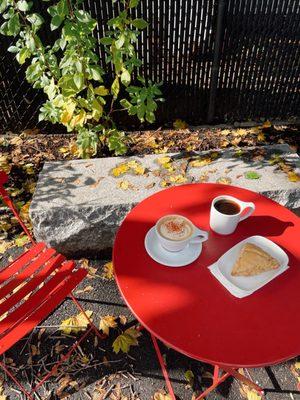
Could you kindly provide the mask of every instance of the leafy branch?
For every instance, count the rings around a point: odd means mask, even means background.
[[[105,71],[100,65],[100,61],[95,49],[97,44],[93,33],[97,23],[88,12],[80,8],[81,0],[60,0],[46,9],[51,17],[50,30],[60,30],[60,37],[51,45],[45,45],[38,34],[45,21],[39,13],[33,12],[33,1],[21,0],[0,0],[0,12],[4,20],[0,28],[0,33],[18,38],[16,43],[7,50],[16,54],[16,59],[21,65],[27,62],[26,79],[37,89],[42,89],[48,98],[40,109],[39,119],[63,124],[69,132],[74,131],[78,133],[78,145],[82,156],[87,157],[96,154],[100,143],[104,143],[116,154],[126,153],[126,146],[124,142],[124,133],[118,130],[112,118],[115,105],[130,115],[136,115],[141,122],[154,123],[158,100],[162,102],[159,86],[134,73],[142,66],[136,54],[135,45],[141,30],[146,28],[148,24],[144,19],[132,17],[132,9],[138,6],[139,0],[118,0],[122,9],[118,16],[108,21],[108,32],[99,42],[104,46],[106,54],[105,64],[113,67],[113,78],[111,86],[105,79]],[[132,85],[133,75],[137,75],[137,85]]]

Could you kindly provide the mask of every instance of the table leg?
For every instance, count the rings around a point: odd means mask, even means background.
[[[245,376],[234,369],[229,367],[224,367],[222,366],[221,368],[228,373],[238,380],[249,386],[255,390],[263,395],[264,394],[264,390],[259,386]]]
[[[263,395],[264,393],[263,389],[252,381],[243,375],[239,373],[236,369],[230,367],[214,365],[213,381],[212,385],[208,388],[195,399],[199,400],[203,399],[213,390],[220,384],[226,380],[229,376],[233,376],[233,377],[254,389],[258,392]],[[167,388],[172,400],[176,400],[176,398],[164,361],[163,357],[159,348],[157,340],[154,335],[150,333],[151,337],[158,359],[161,368],[166,384]],[[220,376],[220,369],[224,370],[224,374]],[[142,327],[139,329],[143,329]]]
[[[164,361],[163,357],[159,348],[157,341],[157,340],[151,333],[151,337],[158,359],[166,384],[168,391],[172,399],[172,400],[176,400],[176,397],[171,383],[169,377]]]

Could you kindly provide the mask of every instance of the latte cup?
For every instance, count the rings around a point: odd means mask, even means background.
[[[251,216],[255,209],[254,203],[250,202],[244,202],[232,196],[225,195],[214,198],[211,204],[210,217],[210,226],[212,230],[219,234],[224,235],[232,234],[235,230],[239,222],[240,222]],[[237,207],[237,212],[233,214],[227,214],[221,211],[216,208],[216,203],[220,203],[220,201],[226,201],[230,203],[234,203]],[[248,208],[247,212],[244,211]]]
[[[198,243],[200,244],[208,239],[208,232],[200,229],[195,226],[189,219],[180,215],[165,215],[164,217],[160,218],[157,222],[155,226],[155,230],[158,240],[162,247],[168,251],[172,252],[176,252],[181,251],[190,243]],[[160,233],[159,227],[164,220],[171,217],[175,218],[179,217],[184,220],[185,220],[188,225],[191,229],[191,232],[189,236],[183,239],[178,240],[172,240],[165,237]]]

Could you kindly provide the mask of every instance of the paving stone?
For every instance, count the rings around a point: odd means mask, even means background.
[[[58,162],[47,162],[42,170],[30,208],[30,213],[36,238],[49,244],[68,256],[95,255],[104,249],[112,246],[116,231],[125,216],[135,204],[152,194],[170,185],[193,182],[221,182],[243,187],[263,194],[292,209],[300,207],[300,182],[291,182],[288,178],[288,173],[292,167],[296,173],[300,173],[300,160],[298,155],[292,151],[288,145],[269,146],[236,150],[215,151],[187,154],[148,155],[141,157],[116,157],[99,159]],[[167,162],[167,157],[171,157],[171,162]]]

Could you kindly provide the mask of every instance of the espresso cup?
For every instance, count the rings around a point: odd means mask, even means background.
[[[254,203],[250,202],[244,202],[232,196],[223,195],[218,197],[214,198],[211,204],[210,217],[210,225],[211,229],[217,233],[224,235],[230,234],[234,232],[239,222],[246,219],[254,212],[255,208]],[[249,209],[248,212],[244,213],[245,209]]]
[[[166,215],[159,219],[155,225],[155,229],[157,237],[162,247],[168,251],[173,252],[177,252],[182,250],[190,243],[202,243],[208,239],[208,232],[200,229],[195,226],[190,220],[185,217],[175,214],[170,215]],[[161,226],[163,222],[169,220],[175,219],[178,218],[187,224],[188,230],[188,234],[181,238],[174,239],[168,238],[161,233]]]

